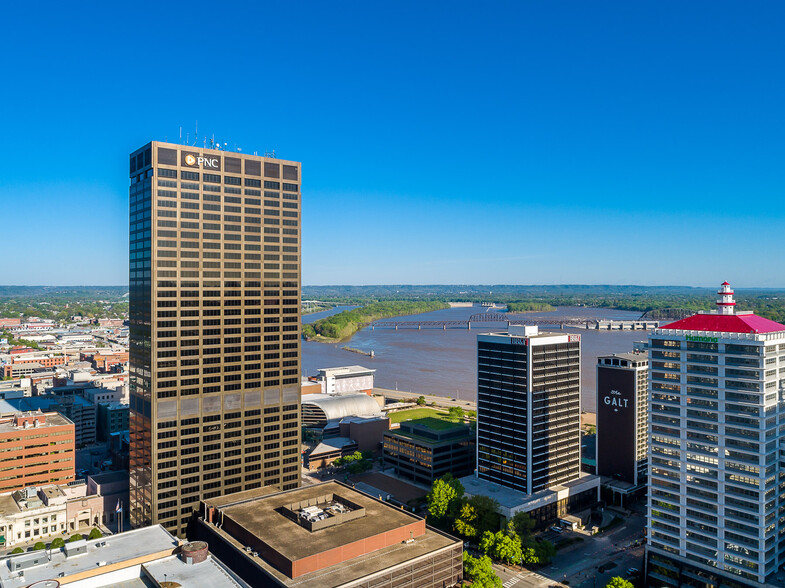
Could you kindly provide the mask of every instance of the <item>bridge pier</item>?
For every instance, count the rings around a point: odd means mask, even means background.
[[[467,330],[471,330],[471,325],[470,321],[467,321]]]
[[[418,330],[421,330],[422,326],[420,325],[418,325]]]
[[[446,324],[443,325],[443,330],[447,331],[446,330]]]
[[[396,332],[398,330],[398,326],[396,323],[395,328]]]

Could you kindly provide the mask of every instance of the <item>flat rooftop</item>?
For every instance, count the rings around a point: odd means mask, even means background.
[[[598,362],[603,359],[612,359],[614,358],[627,360],[633,362],[648,361],[648,357],[647,353],[643,352],[636,353],[634,352],[628,352],[624,353],[620,353],[604,355],[597,356]]]
[[[424,526],[423,519],[345,485],[335,482],[326,483],[264,496],[269,487],[223,497],[218,501],[212,499],[203,501],[205,511],[222,504],[219,508],[223,517],[221,527],[205,521],[201,523],[212,533],[221,536],[225,541],[284,586],[317,586],[321,588],[340,586],[437,551],[461,544],[456,538]],[[311,531],[280,513],[281,509],[296,503],[307,503],[325,495],[332,494],[364,509],[366,515],[336,525]],[[299,562],[320,562],[305,572],[289,575],[271,565],[260,548],[258,556],[253,553],[261,541],[297,566]],[[397,540],[392,544],[382,546],[380,536],[397,532],[412,541]],[[421,531],[410,534],[407,529],[420,527]],[[236,523],[241,527],[236,533],[231,530]],[[333,557],[337,553],[342,555],[338,558]]]
[[[24,569],[24,574],[21,578],[18,571],[11,571],[10,562],[15,557],[29,556],[29,553],[0,559],[0,588],[23,588],[40,581],[55,580],[64,584],[91,576],[90,586],[97,588],[111,587],[137,588],[159,586],[165,580],[183,588],[201,588],[207,586],[214,588],[248,588],[246,584],[222,563],[209,555],[206,561],[195,564],[187,564],[174,554],[180,542],[161,526],[156,525],[86,542],[87,552],[66,557],[63,549],[52,550],[50,561]],[[131,565],[130,560],[137,560]]]
[[[59,413],[53,412],[44,412],[45,422],[39,425],[37,429],[45,429],[49,427],[68,425],[73,425],[71,421]],[[35,427],[29,427],[26,429],[22,426],[15,425],[13,419],[5,422],[0,422],[0,433],[11,432],[21,430],[27,430],[32,431]],[[4,399],[0,399],[0,413],[6,418],[22,411],[15,409],[6,410],[4,403],[9,402]],[[36,416],[35,414],[30,416]]]
[[[357,365],[349,366],[330,368],[319,368],[318,372],[326,377],[335,376],[341,376],[364,375],[375,373],[376,369],[367,368]]]
[[[224,515],[237,521],[249,532],[289,559],[296,560],[323,552],[356,541],[368,538],[422,520],[402,510],[380,502],[349,487],[333,482],[321,484],[265,496],[249,502],[226,506],[222,510]],[[277,510],[292,503],[315,499],[327,494],[335,494],[353,502],[364,508],[366,513],[364,517],[315,532],[311,532],[283,515]],[[276,529],[276,533],[270,533],[270,529]]]

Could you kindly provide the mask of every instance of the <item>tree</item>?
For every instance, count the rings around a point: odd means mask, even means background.
[[[96,527],[94,527],[90,532],[88,536],[88,539],[92,540],[94,539],[98,539],[103,537],[103,533]]]
[[[531,541],[532,533],[536,523],[528,513],[521,511],[515,514],[511,520],[516,532],[521,539],[525,545]]]
[[[520,539],[517,535],[509,533],[505,531],[499,531],[494,534],[487,530],[483,535],[480,544],[480,549],[487,555],[497,560],[510,563],[520,561],[523,555]]]
[[[432,488],[426,497],[428,512],[434,519],[441,520],[449,517],[454,518],[460,506],[465,490],[461,483],[450,474],[446,474],[433,482]]]
[[[416,400],[416,404],[420,406],[424,405],[426,404],[426,400],[424,396],[419,396]]]
[[[55,549],[61,548],[65,546],[65,542],[62,538],[58,537],[51,542],[50,548]]]
[[[535,551],[534,548],[528,547],[522,549],[522,556],[521,560],[524,565],[535,565],[539,563],[539,560]]]
[[[616,576],[612,578],[608,584],[606,584],[606,588],[634,588],[634,585],[630,582],[621,577]]]
[[[45,543],[39,541],[35,543],[33,547],[33,551],[37,551],[46,549],[46,547]]]
[[[454,406],[449,408],[448,413],[448,417],[450,421],[457,422],[463,422],[464,418],[464,409],[458,406]]]
[[[477,536],[481,536],[486,531],[496,532],[499,528],[500,524],[500,517],[498,513],[499,503],[494,499],[480,495],[476,495],[471,497],[468,501],[475,511],[477,516],[476,522],[477,532]]]
[[[16,547],[10,552],[12,555],[17,554],[24,553],[24,550],[20,547]]]
[[[459,515],[454,524],[454,530],[466,538],[471,538],[478,535],[476,524],[478,518],[476,510],[469,502],[463,504]]]
[[[464,577],[472,582],[470,586],[476,588],[502,588],[502,581],[494,572],[492,566],[492,561],[486,555],[476,559],[464,551],[463,556]]]
[[[72,542],[81,540],[83,539],[83,535],[78,533],[73,535],[68,539],[68,542]]]
[[[551,559],[556,555],[557,551],[553,543],[552,542],[545,540],[535,542],[533,547],[539,563],[543,565],[550,563]]]

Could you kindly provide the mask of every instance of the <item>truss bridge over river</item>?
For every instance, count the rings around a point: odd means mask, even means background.
[[[659,326],[660,321],[647,319],[629,320],[613,320],[597,318],[568,318],[562,317],[554,319],[542,318],[527,318],[523,315],[504,313],[480,313],[469,316],[468,320],[391,320],[383,319],[360,325],[364,327],[369,327],[373,330],[378,329],[444,329],[466,329],[470,330],[474,327],[486,328],[493,323],[504,323],[507,325],[536,325],[545,327],[570,328],[601,330],[651,330]]]

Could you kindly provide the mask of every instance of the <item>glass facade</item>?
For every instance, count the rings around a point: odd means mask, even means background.
[[[130,155],[130,333],[131,523],[136,526],[160,523],[180,538],[200,499],[271,485],[285,490],[299,486],[300,370],[300,165],[294,162],[153,142]],[[264,180],[262,172],[277,179],[283,173],[294,180],[285,184]],[[263,181],[271,186],[262,202],[258,188]]]
[[[479,477],[527,493],[533,493],[560,483],[576,479],[580,476],[580,342],[577,336],[549,335],[521,338],[500,334],[478,336],[478,397],[477,464]]]

